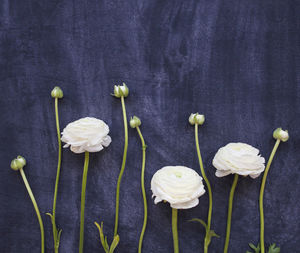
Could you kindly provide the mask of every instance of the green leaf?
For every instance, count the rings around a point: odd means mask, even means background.
[[[55,246],[58,250],[60,242],[60,241],[62,230],[63,229],[59,229],[57,237],[55,244]]]
[[[47,213],[45,214],[51,217],[52,220],[53,215],[51,213]]]
[[[94,223],[97,227],[99,231],[100,239],[102,246],[106,253],[110,252],[109,251],[109,247],[107,243],[107,238],[105,237],[104,239],[103,227],[103,223],[102,221],[100,226],[97,222],[94,222]]]
[[[105,247],[108,253],[109,249],[109,246],[107,240],[107,236],[105,236]]]
[[[119,236],[120,235],[116,235],[114,238],[110,248],[109,253],[113,253],[118,244],[120,239]]]
[[[280,248],[275,246],[277,245],[274,243],[271,245],[270,246],[268,250],[268,253],[280,253]]]
[[[220,236],[216,234],[214,230],[212,230],[208,231],[208,228],[206,222],[201,219],[195,218],[192,219],[188,221],[191,222],[198,222],[205,228],[206,232],[205,241],[205,245],[209,246],[208,245],[210,244],[211,240],[212,237],[216,237],[219,238]]]
[[[51,218],[51,222],[53,225],[53,215],[50,213],[46,213],[46,215],[47,215]]]
[[[205,230],[207,230],[207,224],[205,223],[206,222],[201,219],[195,218],[192,219],[188,221],[191,222],[198,222],[204,226]]]
[[[216,234],[214,230],[210,230],[209,234],[211,238],[212,237],[216,237],[219,238],[221,237],[217,234]]]
[[[62,231],[62,229],[60,229],[58,230],[56,226],[53,214],[49,213],[46,213],[46,215],[47,215],[51,218],[51,222],[53,226],[53,230],[54,242],[54,247],[58,249],[59,247],[60,239]]]
[[[206,229],[205,244],[206,245],[208,246],[210,244],[211,240],[212,237],[216,237],[219,238],[220,236],[216,234],[214,230],[210,230],[209,233]]]
[[[259,253],[260,253],[260,245],[259,243],[256,247],[253,243],[249,243],[249,247],[254,250],[254,253]],[[245,253],[253,253],[253,252],[248,251]]]

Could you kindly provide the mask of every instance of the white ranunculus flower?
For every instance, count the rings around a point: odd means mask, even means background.
[[[217,177],[221,177],[226,176],[230,174],[238,174],[244,176],[248,176],[255,178],[259,176],[263,172],[265,167],[264,162],[265,164],[265,159],[259,155],[259,150],[255,148],[250,145],[243,143],[230,143],[225,146],[219,149],[215,156],[213,160],[213,166],[217,169],[215,173]]]
[[[66,143],[64,146],[64,148],[71,146],[70,150],[76,153],[82,153],[86,151],[89,152],[97,152],[102,150],[104,145],[104,147],[108,147],[111,142],[111,138],[108,134],[109,132],[109,128],[107,124],[103,121],[92,117],[87,117],[75,121],[70,123],[65,127],[63,131],[61,140]]]
[[[162,201],[166,201],[170,203],[171,207],[177,209],[188,209],[197,206],[199,202],[198,198],[205,193],[204,186],[202,182],[202,178],[193,170],[187,167],[181,166],[166,166],[156,172],[153,176],[151,183],[151,191],[152,189],[155,204]]]

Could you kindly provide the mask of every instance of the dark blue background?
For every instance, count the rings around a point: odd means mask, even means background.
[[[144,242],[144,253],[172,253],[171,210],[167,204],[154,205],[151,199],[150,180],[155,171],[166,165],[185,165],[199,171],[194,141],[194,130],[188,123],[189,113],[197,111],[206,115],[206,122],[200,129],[199,136],[205,167],[213,189],[213,229],[223,237],[212,241],[210,252],[222,253],[225,235],[228,196],[233,176],[216,179],[211,161],[218,148],[230,142],[246,142],[260,149],[263,156],[268,158],[274,143],[272,131],[281,126],[290,132],[290,140],[280,145],[267,181],[265,195],[266,244],[275,242],[281,246],[283,253],[299,252],[300,187],[299,178],[300,151],[299,126],[300,120],[299,41],[299,1],[288,0],[248,1],[218,0],[162,1],[103,1],[99,0],[79,1],[72,0],[30,1],[2,0],[0,6],[0,83],[1,87],[0,114],[0,163],[1,167],[0,251],[7,253],[40,252],[40,233],[35,213],[20,175],[9,168],[10,161],[18,154],[24,155],[28,161],[25,171],[41,210],[45,227],[47,252],[53,252],[52,229],[50,220],[44,213],[51,212],[57,160],[57,146],[53,100],[49,93],[55,85],[61,86],[65,95],[59,104],[61,127],[81,117],[92,116],[103,119],[111,128],[112,144],[102,152],[91,155],[87,189],[85,240],[85,252],[103,252],[94,222],[104,220],[106,234],[112,239],[114,221],[115,189],[123,152],[123,125],[120,101],[110,96],[114,84],[126,81],[131,93],[126,100],[128,116],[138,115],[143,123],[141,128],[147,144],[146,181],[149,210],[149,220]],[[121,240],[117,253],[137,253],[138,237],[142,226],[143,208],[140,189],[141,147],[136,131],[129,128],[129,145],[128,160],[121,188],[120,217],[119,232]],[[84,156],[64,150],[57,206],[57,224],[63,229],[60,253],[78,251],[81,182]],[[241,179],[238,184],[234,204],[230,252],[245,253],[249,242],[257,243],[259,239],[259,223],[258,200],[261,177],[255,180],[248,178]],[[200,206],[179,213],[180,252],[202,252],[204,231],[200,225],[186,222],[192,217],[207,219],[208,194],[200,198]]]

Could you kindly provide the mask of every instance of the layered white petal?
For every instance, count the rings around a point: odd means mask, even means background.
[[[90,117],[86,117],[73,122],[68,124],[64,129],[62,133],[62,139],[61,137],[62,142],[65,142],[64,148],[71,146],[70,149],[75,153],[82,153],[86,151],[91,152],[96,152],[100,151],[105,147],[109,146],[111,142],[111,138],[108,134],[109,132],[109,128],[107,124],[103,121],[95,118]]]
[[[215,174],[217,177],[221,177],[226,176],[230,174],[237,174],[254,178],[258,177],[265,168],[265,159],[259,154],[259,150],[255,148],[250,145],[243,143],[230,143],[225,146],[219,149],[215,156],[213,160],[213,166],[217,169]]]
[[[204,186],[202,182],[202,178],[193,170],[187,167],[181,166],[166,166],[156,172],[153,176],[151,183],[151,191],[152,189],[155,204],[156,204],[162,201],[166,201],[169,202],[172,208],[181,209],[186,209],[191,208],[196,206],[199,202],[198,198],[205,193]]]

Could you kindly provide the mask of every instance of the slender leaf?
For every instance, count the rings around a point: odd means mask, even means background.
[[[60,241],[62,230],[63,229],[59,229],[58,234],[56,240],[55,247],[58,248],[59,248]]]
[[[120,239],[119,236],[120,235],[116,235],[114,238],[112,243],[110,249],[109,253],[113,253],[118,244]]]
[[[195,218],[192,219],[188,221],[191,222],[198,222],[203,225],[206,230],[207,230],[207,224],[205,223],[206,222],[201,219]]]
[[[108,247],[106,236],[104,239],[103,228],[103,223],[102,221],[100,226],[97,222],[94,222],[94,223],[97,227],[99,231],[100,239],[102,246],[106,253],[110,252],[109,251],[109,245]]]

